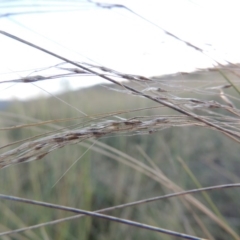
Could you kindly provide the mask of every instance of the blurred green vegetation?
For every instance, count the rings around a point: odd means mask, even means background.
[[[84,144],[78,144],[65,147],[48,155],[42,160],[10,166],[0,170],[1,193],[89,210],[96,210],[120,204],[169,193],[173,191],[159,182],[139,171],[118,161],[109,155],[101,151],[101,147],[95,144],[83,157],[74,164],[66,174],[62,177],[65,172],[84,152],[92,144],[90,141]],[[97,140],[118,150],[155,169],[159,168],[168,178],[183,189],[198,188],[177,158],[182,158],[202,187],[228,183],[239,182],[240,163],[239,159],[240,153],[239,145],[219,132],[194,126],[196,127],[172,127],[150,135],[116,136],[105,137]],[[200,218],[204,226],[216,240],[234,239],[207,216],[187,203],[184,198],[180,197],[113,211],[108,214],[201,237],[208,238],[194,215]],[[1,239],[96,239],[100,240],[111,239],[148,239],[152,240],[159,239],[165,240],[176,239],[169,236],[95,218],[86,217],[11,236]],[[94,87],[59,95],[60,98],[89,115],[156,106],[158,105],[148,100],[113,91],[101,86]],[[1,112],[1,127],[31,123],[35,119],[42,121],[83,116],[79,112],[54,98],[43,98],[26,102],[14,101],[7,110]],[[66,217],[73,215],[66,212],[18,203],[0,200],[0,232]],[[236,189],[227,189],[208,192],[208,194],[229,225],[240,235],[240,191]],[[63,123],[52,123],[44,126],[32,127],[1,131],[0,146],[53,130],[57,127],[62,127],[78,124],[84,125],[84,118]],[[127,113],[119,116],[124,117],[163,114],[169,114],[174,112],[163,108],[156,108],[132,113]],[[201,193],[193,195],[206,206],[212,208]],[[13,146],[1,150],[2,153]]]

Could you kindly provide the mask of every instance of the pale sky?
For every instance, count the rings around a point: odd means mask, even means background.
[[[193,71],[197,68],[205,68],[213,66],[215,60],[222,63],[229,61],[235,63],[240,62],[240,35],[238,31],[240,19],[240,15],[238,11],[240,7],[240,2],[231,0],[222,1],[206,0],[147,0],[119,0],[113,1],[109,0],[101,1],[106,3],[123,4],[139,15],[155,24],[154,25],[126,10],[118,8],[106,9],[100,8],[88,1],[81,0],[77,1],[0,1],[0,29],[24,39],[54,52],[75,61],[93,63],[114,69],[126,73],[150,76],[173,73],[180,71]],[[53,66],[62,61],[0,34],[0,81],[15,79],[28,76],[35,69]],[[0,84],[0,100],[8,100],[13,98],[24,99],[35,97],[45,93],[32,84]],[[69,81],[69,86],[73,89],[93,84],[101,79],[87,77],[80,77],[71,79],[49,80],[35,84],[54,94],[63,90],[63,81]],[[165,34],[162,28],[204,50],[205,55],[193,49],[181,42]],[[50,75],[53,71],[35,73],[41,75]],[[21,13],[26,13],[5,16],[6,13]],[[47,13],[35,13],[39,11],[50,11]]]

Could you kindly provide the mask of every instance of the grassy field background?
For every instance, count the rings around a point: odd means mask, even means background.
[[[239,182],[240,163],[239,158],[240,151],[239,144],[219,132],[199,126],[172,126],[150,134],[127,134],[105,136],[96,140],[90,140],[77,144],[64,147],[55,151],[38,161],[14,165],[1,169],[0,177],[1,193],[42,201],[74,207],[92,211],[129,202],[174,192],[180,189],[184,190],[210,186],[214,185]],[[192,205],[190,200],[185,197],[180,197],[168,199],[112,211],[107,214],[194,235],[208,239],[224,240],[229,239],[240,239],[240,191],[236,188],[211,191],[206,194],[198,193],[192,196],[198,203]],[[79,118],[74,120],[63,122],[54,122],[34,127],[18,128],[2,130],[0,140],[1,146],[64,127],[77,128],[83,128],[89,121],[88,117],[83,118],[79,112],[55,98],[49,97],[25,102],[15,101],[10,103],[1,113],[0,123],[2,128],[35,122],[68,118]],[[59,95],[58,97],[90,116],[125,110],[124,114],[116,114],[124,119],[138,116],[175,115],[179,114],[147,99],[110,90],[111,85],[97,86]],[[154,239],[171,240],[176,238],[173,237],[95,218],[86,217],[4,237],[2,239],[115,239]],[[0,232],[32,225],[73,215],[62,211],[7,201],[1,201],[0,208]],[[225,81],[219,73],[200,71],[186,75],[167,76],[155,79],[155,84],[163,83],[174,86],[180,97],[192,97],[223,102],[218,94],[208,95],[198,94],[190,89],[210,86],[217,81]],[[215,221],[207,214],[202,212],[199,202],[216,215],[222,222],[225,228]],[[231,87],[225,91],[232,96],[240,97]],[[14,147],[10,146],[0,150],[2,153]],[[234,105],[238,107],[238,101],[234,99]],[[147,109],[131,112],[130,111],[143,108]],[[116,120],[113,116],[106,119]],[[79,159],[86,149],[89,150]],[[190,90],[178,92],[186,88]],[[229,227],[231,231],[225,231]],[[232,230],[235,234],[229,234]]]

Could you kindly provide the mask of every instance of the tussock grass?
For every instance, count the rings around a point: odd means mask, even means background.
[[[8,201],[1,204],[0,235],[8,239],[7,235],[14,236],[18,239],[122,239],[159,239],[157,232],[166,233],[160,238],[168,240],[177,237],[187,239],[240,239],[239,224],[239,179],[237,175],[240,168],[238,160],[240,135],[239,116],[239,66],[232,64],[224,66],[216,62],[218,66],[190,74],[180,73],[173,76],[149,77],[120,72],[106,67],[68,59],[9,33],[0,31],[3,35],[55,57],[62,61],[58,64],[50,67],[60,73],[48,76],[45,69],[38,69],[28,76],[6,81],[14,83],[32,83],[40,81],[53,81],[58,78],[96,76],[104,79],[111,83],[80,91],[24,103],[17,102],[1,113],[0,130],[2,134],[0,152],[1,182],[7,183],[2,188],[0,198]],[[163,29],[162,31],[203,54],[203,50]],[[97,6],[107,8],[127,8],[122,5],[110,5],[98,4]],[[226,188],[237,188],[234,190],[222,191]],[[71,217],[64,212],[76,213]],[[145,229],[137,231],[133,227]],[[128,9],[132,13],[140,17],[138,14]],[[109,210],[112,215],[105,215]],[[100,222],[97,218],[106,219]],[[86,214],[93,218],[85,218]],[[202,196],[195,193],[202,192]],[[21,203],[27,203],[25,207]]]

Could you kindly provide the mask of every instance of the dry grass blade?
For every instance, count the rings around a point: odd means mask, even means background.
[[[162,100],[161,98],[154,97],[150,95],[145,94],[133,88],[123,84],[105,75],[92,70],[84,66],[66,58],[54,53],[36,45],[29,42],[13,35],[3,31],[0,31],[0,34],[2,34],[17,41],[21,42],[32,47],[62,60],[80,68],[86,71],[104,79],[108,81],[124,88],[131,91],[132,92],[137,95],[151,100],[155,102],[159,103],[165,106],[178,112],[193,118],[194,119],[211,127],[214,129],[218,130],[229,135],[233,137],[238,138],[240,137],[240,134],[229,130],[213,123],[192,112],[187,111],[182,108],[178,107],[170,102],[166,101],[166,99]]]
[[[159,196],[147,199],[145,199],[129,203],[111,207],[103,209],[96,211],[96,213],[106,212],[118,209],[134,206],[141,204],[148,203],[156,201],[185,195],[189,194],[193,194],[201,192],[227,188],[240,187],[240,183],[236,183],[238,184],[227,184],[208,187],[190,190],[175,193],[169,194],[163,196]],[[7,200],[15,201],[42,206],[46,207],[55,208],[66,211],[70,211],[76,213],[80,213],[85,214],[82,212],[77,212],[82,210],[80,210],[75,208],[71,208],[63,206],[46,203],[27,199],[10,196],[0,194],[0,198]],[[49,225],[54,224],[56,224],[64,221],[71,220],[85,216],[83,215],[76,215],[78,216],[74,216],[57,220],[45,223],[35,225],[24,228],[6,232],[0,233],[0,236],[17,233]],[[200,239],[198,238],[192,238],[195,239]]]
[[[170,32],[164,29],[153,22],[152,22],[134,11],[124,5],[118,4],[110,4],[106,3],[94,2],[98,7],[110,9],[115,8],[123,8],[135,15],[147,22],[162,30],[165,34],[170,36],[179,41],[184,43],[188,46],[198,51],[203,53],[203,50],[200,48],[194,45],[193,44],[182,39]],[[89,2],[93,2],[91,1],[89,0]]]
[[[78,130],[67,131],[46,137],[42,138],[29,142],[23,144],[18,147],[0,155],[0,165],[2,168],[13,164],[32,161],[40,159],[45,156],[52,151],[63,147],[70,144],[75,144],[79,142],[93,138],[98,138],[116,133],[144,132],[151,133],[155,131],[164,127],[175,126],[188,125],[195,125],[199,123],[187,119],[187,123],[183,122],[181,118],[179,119],[174,117],[172,118],[164,118],[160,117],[156,118],[146,117],[140,118],[136,118],[119,121],[107,120],[108,121],[98,123],[89,127]]]
[[[40,159],[50,152],[63,146],[88,139],[94,137],[101,137],[107,134],[112,133],[128,131],[135,131],[144,130],[152,132],[150,128],[154,129],[159,127],[159,123],[168,122],[168,119],[152,119],[147,122],[145,122],[138,120],[132,120],[124,122],[117,122],[109,124],[97,126],[96,128],[86,129],[75,132],[69,132],[64,135],[58,135],[32,142],[21,146],[17,149],[13,150],[1,155],[0,159],[2,167],[8,166],[10,164],[35,160]],[[190,112],[179,107],[171,102],[161,98],[145,94],[144,93],[118,82],[115,80],[100,73],[94,71],[80,64],[74,62],[58,55],[19,38],[8,33],[0,31],[0,33],[49,54],[63,60],[84,70],[103,78],[128,90],[138,95],[152,100],[192,118],[196,121],[195,125],[199,124],[205,126],[207,126],[222,132],[238,141],[240,134],[237,132],[230,129],[232,127],[227,122],[223,123],[218,121],[199,116],[192,112]],[[213,102],[208,104],[210,108],[219,106],[220,105]],[[191,102],[202,104],[203,102],[201,101],[190,99]],[[21,153],[19,157],[14,156],[17,153]],[[179,124],[170,123],[174,126]],[[30,148],[25,152],[24,152],[26,148]],[[15,159],[10,159],[13,155]],[[191,125],[188,121],[187,126]],[[176,100],[181,101],[178,97]],[[110,69],[102,69],[108,71]]]
[[[177,159],[181,164],[184,169],[196,186],[196,187],[201,188],[202,188],[201,184],[199,182],[187,165],[183,160],[181,157],[177,157]],[[202,194],[216,215],[223,220],[225,220],[224,218],[217,207],[216,206],[212,200],[206,192],[203,192]]]
[[[19,198],[11,196],[1,195],[0,193],[0,198],[4,199],[21,202],[31,204],[47,207],[51,208],[58,209],[75,213],[82,214],[93,217],[96,217],[116,222],[140,228],[158,232],[162,233],[181,238],[185,239],[196,240],[203,240],[205,239],[193,236],[192,236],[185,234],[172,231],[148,225],[137,222],[132,221],[115,217],[107,215],[104,215],[96,212],[92,212],[74,208],[68,207],[64,207],[59,205],[41,202],[27,199]],[[13,231],[15,230],[3,233],[0,233],[0,236],[16,233],[19,231]]]
[[[174,191],[175,192],[183,191],[176,183],[172,181],[162,172],[157,169],[153,169],[133,158],[124,153],[105,144],[100,142],[96,142],[97,147],[99,145],[102,149],[98,152],[102,153],[104,148],[114,152],[114,154],[118,154],[122,157],[120,160],[121,162],[130,166],[136,170],[140,171],[169,189]],[[205,214],[220,226],[234,238],[234,239],[239,240],[240,238],[236,232],[217,216],[208,208],[198,200],[192,196],[186,195],[185,198],[184,204],[186,205],[189,203],[193,206],[195,207]],[[124,161],[122,158],[126,158],[129,161]],[[114,159],[117,156],[113,156]]]

